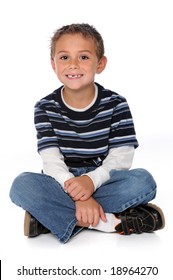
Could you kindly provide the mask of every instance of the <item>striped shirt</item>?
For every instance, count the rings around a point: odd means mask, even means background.
[[[64,158],[65,163],[70,167],[95,166],[100,166],[107,155],[110,149],[123,146],[134,146],[135,148],[138,146],[138,142],[136,138],[133,120],[129,107],[125,98],[115,92],[106,89],[97,83],[95,84],[98,90],[98,95],[93,105],[84,111],[77,111],[71,109],[64,104],[61,94],[63,86],[54,91],[54,92],[43,98],[35,104],[35,126],[37,131],[38,147],[38,151],[52,147],[58,147]]]

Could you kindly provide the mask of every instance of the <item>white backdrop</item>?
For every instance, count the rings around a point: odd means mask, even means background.
[[[1,107],[0,111],[1,129],[0,141],[1,145],[1,173],[0,184],[2,202],[1,215],[8,230],[10,222],[12,222],[16,231],[16,222],[21,232],[21,225],[23,217],[23,212],[11,204],[8,197],[11,182],[18,173],[25,171],[40,171],[41,163],[37,152],[35,130],[33,123],[33,107],[37,100],[50,93],[60,85],[50,66],[49,49],[50,38],[55,30],[65,24],[85,22],[94,25],[103,36],[108,64],[103,74],[96,76],[96,81],[126,97],[131,108],[136,126],[136,130],[140,146],[137,151],[134,166],[146,167],[153,173],[159,183],[158,202],[164,207],[169,221],[172,209],[170,205],[172,192],[171,177],[173,152],[172,148],[173,140],[172,114],[173,72],[173,42],[172,38],[173,28],[173,15],[172,0],[147,0],[143,1],[137,0],[110,0],[88,1],[72,0],[61,1],[55,0],[0,0],[0,80]],[[0,257],[5,268],[4,279],[19,279],[14,273],[19,266],[32,263],[34,253],[45,248],[45,256],[33,261],[35,265],[54,262],[56,255],[57,261],[61,256],[61,264],[67,264],[72,265],[75,261],[79,266],[84,264],[89,257],[91,262],[94,266],[94,261],[100,260],[100,256],[97,255],[98,247],[87,248],[94,250],[94,259],[89,254],[85,246],[77,251],[69,249],[70,244],[65,247],[59,247],[51,253],[57,240],[48,241],[49,246],[45,246],[44,239],[39,239],[32,241],[22,241],[26,240],[21,233],[20,239],[17,234],[13,240],[13,228],[10,226],[11,231],[7,234],[1,230],[1,241],[5,240],[1,246]],[[157,246],[151,249],[145,256],[153,256],[162,273],[168,273],[170,267],[169,263],[163,264],[159,256],[166,252],[166,247],[161,245],[166,240],[166,246],[170,248],[168,242],[171,235],[169,228],[158,235],[160,252],[154,252]],[[112,245],[104,252],[108,256],[106,265],[123,252],[121,265],[125,265],[123,258],[125,253],[125,260],[128,265],[130,252],[126,251],[127,243],[122,244],[122,248],[117,242],[114,251],[115,255],[110,256]],[[76,237],[75,244],[82,244],[83,239]],[[138,239],[133,239],[133,246],[141,244]],[[26,252],[26,260],[21,261],[22,252]],[[145,258],[141,259],[139,265],[146,265]],[[9,277],[7,270],[9,266],[13,268]],[[148,240],[143,237],[142,241],[148,246]],[[19,256],[17,261],[12,261],[15,255]],[[162,279],[163,274],[157,278],[153,279]],[[90,244],[94,241],[86,239]],[[148,265],[152,264],[149,257]],[[70,256],[74,256],[72,263]],[[12,217],[13,222],[8,221]],[[101,241],[104,238],[100,234]],[[19,248],[18,254],[15,248]],[[86,249],[87,254],[83,255]],[[145,279],[150,279],[147,275]]]

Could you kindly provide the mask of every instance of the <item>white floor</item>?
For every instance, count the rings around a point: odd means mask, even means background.
[[[102,276],[78,276],[77,279],[140,279],[168,279],[171,274],[172,264],[172,251],[173,247],[172,234],[173,230],[172,221],[173,206],[172,201],[173,194],[172,175],[173,160],[172,159],[172,151],[170,154],[171,140],[168,134],[168,137],[150,143],[150,150],[145,142],[145,150],[141,148],[136,153],[133,167],[142,167],[146,168],[152,172],[158,184],[158,193],[157,197],[153,202],[157,204],[163,209],[166,219],[166,228],[151,234],[146,234],[126,236],[121,236],[114,234],[109,234],[88,230],[82,232],[65,245],[60,244],[58,240],[51,234],[44,235],[31,239],[24,237],[23,232],[23,225],[24,211],[12,204],[8,196],[11,183],[14,177],[19,173],[23,171],[33,170],[37,171],[40,166],[40,160],[29,155],[20,155],[12,158],[4,157],[5,161],[1,179],[0,212],[0,221],[1,225],[0,236],[0,257],[2,261],[2,279],[31,279],[31,276],[23,276],[23,278],[17,275],[17,270],[23,266],[26,268],[33,268],[37,267],[46,268],[70,268],[74,265],[76,269],[87,268],[98,268],[102,270]],[[125,267],[158,267],[159,271],[158,275],[154,276],[150,274],[143,277],[136,274],[132,276],[123,275],[115,276],[111,275],[111,267]],[[54,276],[44,277],[39,275],[34,279],[68,279],[68,276]],[[70,279],[76,279],[76,276],[70,276]]]

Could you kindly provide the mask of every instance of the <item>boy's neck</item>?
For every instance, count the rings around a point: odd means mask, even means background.
[[[86,88],[79,91],[74,90],[70,90],[69,88],[64,87],[62,92],[65,103],[71,107],[79,109],[82,109],[88,106],[93,100],[95,96],[95,87],[93,83],[91,86]]]

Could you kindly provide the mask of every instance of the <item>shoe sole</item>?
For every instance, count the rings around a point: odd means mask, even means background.
[[[29,229],[30,225],[31,215],[30,216],[29,212],[25,211],[24,224],[24,234],[25,236],[29,236]]]
[[[153,208],[157,211],[158,211],[161,217],[162,221],[162,227],[159,229],[163,229],[165,226],[165,217],[163,212],[161,208],[154,204],[150,203],[148,203],[147,206],[149,206]]]

